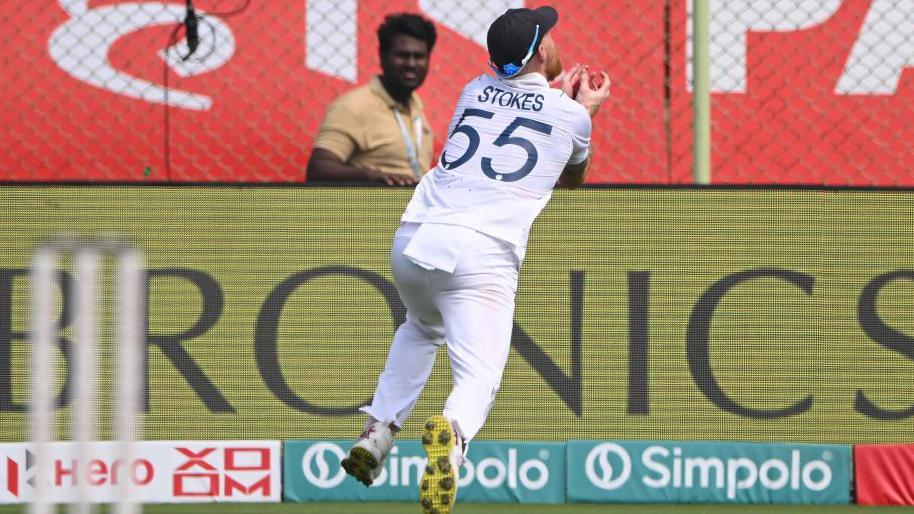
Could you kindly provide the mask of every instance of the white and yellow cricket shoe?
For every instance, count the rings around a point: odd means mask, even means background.
[[[449,514],[453,507],[457,493],[459,474],[459,468],[462,462],[462,449],[459,443],[457,434],[449,420],[444,415],[436,415],[427,419],[422,434],[422,443],[428,459],[428,463],[420,483],[419,497],[421,505],[425,514]]]
[[[381,422],[375,422],[364,430],[351,448],[347,457],[342,460],[341,465],[347,473],[365,485],[370,486],[383,470],[383,464],[392,448],[394,435],[388,425]]]

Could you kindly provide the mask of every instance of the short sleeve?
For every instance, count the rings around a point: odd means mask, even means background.
[[[346,163],[356,151],[358,146],[356,136],[352,131],[354,127],[358,127],[353,111],[343,99],[339,99],[329,106],[314,142],[314,147],[329,151]]]
[[[576,114],[572,122],[571,129],[571,135],[573,146],[571,155],[569,159],[569,164],[579,164],[585,161],[589,155],[590,151],[590,142],[592,127],[592,122],[590,117],[584,110],[580,114]]]

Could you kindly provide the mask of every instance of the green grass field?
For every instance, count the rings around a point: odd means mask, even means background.
[[[914,507],[888,507],[838,506],[754,505],[597,505],[584,504],[572,505],[555,505],[479,504],[457,504],[453,514],[590,514],[594,513],[623,514],[781,514],[789,513],[810,514],[854,513],[881,514],[914,514]],[[144,513],[151,514],[420,514],[421,510],[416,504],[402,503],[286,503],[282,504],[253,504],[149,505],[144,507]],[[0,514],[16,514],[23,513],[27,510],[18,506],[1,506]],[[108,509],[101,509],[100,513],[108,513]]]

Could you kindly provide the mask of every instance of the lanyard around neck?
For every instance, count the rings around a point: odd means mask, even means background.
[[[414,145],[402,116],[397,108],[393,107],[392,109],[406,146],[407,154],[415,178],[419,178],[422,172],[419,161],[418,152],[422,144],[422,122],[420,116],[416,116],[413,120],[413,124],[416,135],[416,143]]]

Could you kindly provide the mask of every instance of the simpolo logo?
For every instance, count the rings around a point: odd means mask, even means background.
[[[585,472],[591,483],[601,489],[608,490],[615,490],[626,483],[631,474],[632,468],[631,458],[625,448],[615,443],[602,443],[591,450],[585,462]],[[621,471],[615,476],[615,469],[610,462],[609,454],[615,455],[621,463]],[[595,467],[598,463],[600,469],[599,474]]]
[[[328,442],[319,442],[308,447],[302,458],[302,470],[306,479],[315,486],[322,489],[331,489],[340,485],[345,479],[346,475],[340,464],[347,454],[339,445]],[[337,461],[332,466],[327,463],[326,455],[329,451]],[[336,469],[335,473],[331,475],[331,469]],[[316,467],[316,474],[314,468]]]
[[[550,456],[548,450],[541,450],[537,458],[520,459],[518,449],[512,447],[506,449],[506,456],[502,458],[491,456],[483,457],[475,462],[467,460],[461,470],[458,486],[465,487],[475,483],[486,489],[496,489],[506,486],[510,489],[524,488],[531,491],[543,489],[549,483],[550,471],[546,461]],[[327,490],[343,485],[346,475],[340,464],[347,454],[342,447],[334,442],[322,441],[313,444],[307,448],[302,456],[301,468],[306,480],[315,487]],[[412,487],[420,482],[427,460],[421,453],[421,447],[402,444],[394,447],[385,462],[384,467],[372,487]]]
[[[828,462],[833,458],[830,451],[823,452],[822,459],[803,462],[801,452],[796,449],[791,449],[789,461],[777,458],[770,458],[759,463],[747,457],[741,457],[724,459],[714,456],[693,456],[683,455],[683,448],[676,446],[671,449],[653,444],[642,451],[640,458],[642,466],[640,481],[645,486],[652,489],[725,489],[727,499],[735,499],[738,490],[751,489],[757,485],[765,489],[776,491],[788,487],[792,490],[806,489],[815,492],[824,491],[832,484],[833,472]],[[613,443],[604,443],[594,447],[589,453],[585,462],[586,475],[593,485],[603,490],[614,490],[624,486],[632,472],[632,461],[627,450],[620,445]],[[622,467],[617,476],[609,457],[612,453]]]
[[[529,491],[537,491],[543,489],[549,482],[550,475],[548,466],[545,461],[549,459],[549,452],[545,450],[540,450],[539,459],[533,458],[519,462],[517,448],[507,448],[507,461],[494,457],[485,457],[474,463],[468,459],[464,464],[459,482],[460,487],[466,487],[474,481],[486,489],[493,489],[502,487],[507,483],[508,489],[517,489],[519,484]]]

